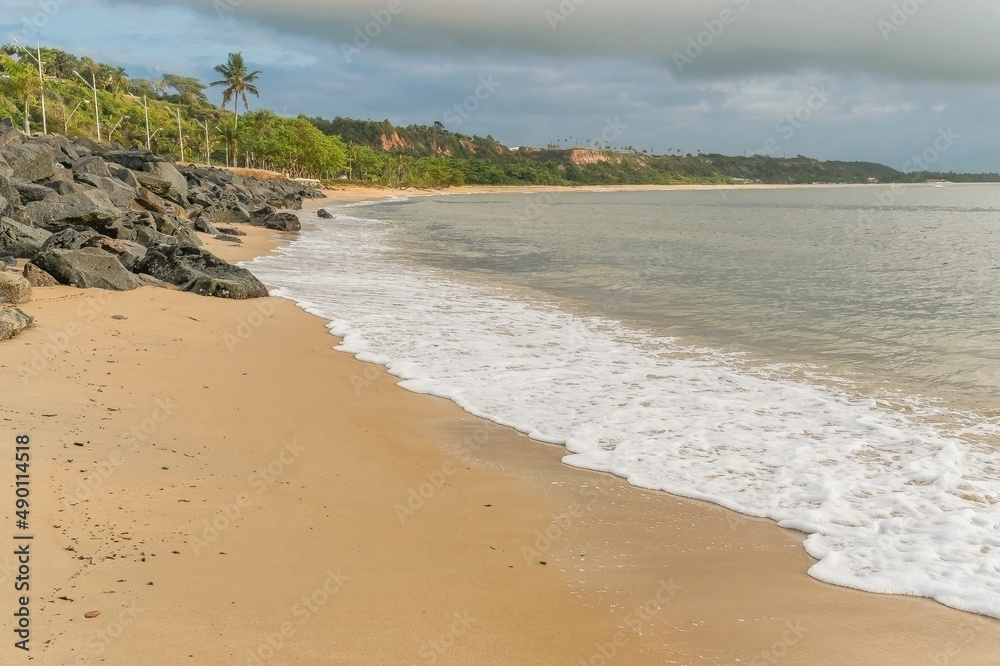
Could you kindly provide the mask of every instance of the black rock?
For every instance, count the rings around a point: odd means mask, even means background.
[[[77,160],[72,169],[74,176],[82,174],[110,178],[111,174],[107,163],[101,156],[89,156]]]
[[[100,190],[106,194],[116,208],[124,209],[129,207],[132,202],[136,199],[136,190],[129,188],[117,180],[110,177],[104,177],[95,175],[88,173],[79,173],[76,177],[79,182]]]
[[[32,182],[42,181],[52,176],[55,169],[55,164],[51,150],[48,146],[41,143],[25,143],[23,144],[11,144],[0,147],[0,152],[11,169],[15,178],[20,178]]]
[[[263,220],[262,224],[265,228],[282,231],[296,232],[301,230],[301,224],[298,216],[292,213],[277,213],[267,217]]]
[[[197,231],[215,236],[221,233],[209,220],[201,216],[194,224],[194,229]]]
[[[236,203],[228,207],[218,204],[209,207],[203,210],[199,215],[199,219],[204,219],[211,224],[216,225],[221,224],[246,223],[251,221],[251,216],[242,205]]]
[[[100,233],[88,227],[68,227],[49,236],[44,242],[38,250],[43,252],[51,249],[70,250],[78,250],[83,248],[92,238],[103,237]]]
[[[78,225],[92,226],[99,229],[112,227],[122,218],[122,214],[106,194],[98,190],[87,190],[76,193],[51,197],[45,201],[28,203],[25,208],[34,225],[54,230],[65,226]]]
[[[13,124],[12,120],[8,117],[0,118],[0,146],[3,146],[22,143],[23,139],[23,135]]]
[[[156,155],[149,151],[143,150],[107,150],[99,154],[105,161],[115,163],[127,168],[135,172],[139,172],[143,171],[146,164],[151,163],[162,162],[163,158]],[[92,151],[96,153],[99,151]]]
[[[265,205],[251,212],[250,217],[250,223],[255,226],[263,226],[264,220],[273,215],[277,214],[277,209],[269,205]]]
[[[45,185],[41,185],[16,177],[12,179],[13,185],[17,191],[23,204],[40,201],[53,194],[53,190]]]
[[[129,291],[143,286],[142,282],[122,265],[114,255],[97,248],[89,247],[78,250],[67,250],[51,249],[39,253],[32,261],[35,266],[48,273],[62,284],[83,288],[97,288],[115,291]]]
[[[44,185],[60,195],[75,194],[88,188],[84,185],[78,184],[74,181],[56,180],[51,180]]]
[[[0,218],[0,254],[29,259],[39,251],[51,234],[45,230],[23,225],[9,218]]]
[[[140,272],[147,273],[166,282],[176,285],[184,290],[204,295],[234,299],[247,299],[268,296],[267,288],[251,273],[245,269],[230,264],[202,249],[190,246],[156,246],[149,249],[139,268]]]
[[[113,255],[128,270],[134,272],[146,252],[146,248],[140,244],[128,241],[108,238],[104,236],[98,235],[87,240],[84,246],[98,249]]]
[[[326,209],[318,209],[318,217],[324,219],[331,219],[335,216]]]
[[[176,245],[179,241],[172,236],[164,234],[153,228],[137,225],[133,228],[137,235],[136,242],[147,248],[157,245]]]

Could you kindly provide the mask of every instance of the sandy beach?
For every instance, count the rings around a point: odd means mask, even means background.
[[[955,611],[926,599],[875,595],[819,583],[805,573],[813,561],[802,549],[803,535],[711,505],[633,488],[619,479],[563,466],[562,451],[469,415],[450,402],[405,391],[383,370],[339,352],[323,321],[280,299],[231,301],[151,288],[122,293],[55,287],[36,290],[25,308],[37,324],[0,347],[0,367],[7,384],[0,414],[9,452],[18,434],[31,437],[31,653],[16,650],[10,630],[0,663],[81,664],[650,664],[995,664],[1000,653],[1000,621]],[[268,253],[295,236],[247,226],[242,247],[206,240],[208,249],[233,262]],[[10,546],[0,558],[0,613],[13,617],[17,561]],[[357,188],[329,192],[331,199],[308,207],[378,198],[398,192]],[[1,485],[13,505],[15,468],[11,453]]]

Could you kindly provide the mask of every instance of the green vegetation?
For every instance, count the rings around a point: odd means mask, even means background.
[[[387,121],[282,117],[269,110],[249,111],[248,95],[259,96],[256,83],[262,72],[249,72],[241,53],[230,54],[227,62],[214,68],[224,78],[209,85],[222,87],[222,109],[207,98],[207,86],[195,78],[166,73],[156,80],[128,77],[125,70],[53,49],[41,49],[49,131],[74,137],[97,135],[92,93],[82,80],[96,79],[102,138],[128,146],[147,146],[159,153],[181,157],[181,134],[185,159],[280,171],[290,175],[398,187],[444,187],[462,185],[552,185],[770,183],[900,183],[939,180],[958,182],[999,182],[999,174],[903,173],[879,164],[863,162],[824,162],[801,156],[783,159],[761,155],[732,157],[718,154],[652,155],[629,148],[616,151],[606,144],[566,149],[555,143],[543,148],[508,148],[491,137],[470,136],[448,131],[440,121],[428,126],[396,127]],[[40,86],[36,62],[17,47],[0,46],[0,117],[9,116],[18,126],[41,132]],[[240,118],[239,103],[248,111]],[[146,108],[149,120],[149,136],[146,129]],[[232,102],[233,114],[224,110]]]
[[[153,151],[181,158],[181,136],[186,160],[243,166],[281,171],[297,177],[334,178],[345,172],[346,148],[338,138],[326,136],[304,117],[284,119],[269,111],[250,112],[237,124],[239,102],[248,108],[246,94],[258,94],[254,82],[259,72],[247,72],[240,54],[231,54],[228,63],[219,67],[227,78],[222,97],[226,104],[233,100],[235,113],[230,113],[210,102],[206,94],[207,86],[195,78],[166,73],[156,80],[127,77],[124,70],[53,49],[42,48],[42,54],[48,129],[72,138],[97,136],[92,92],[83,81],[97,80],[99,114],[103,139],[129,146],[147,146],[146,112],[149,119],[148,145]],[[10,117],[16,126],[42,132],[42,122],[37,64],[17,47],[0,47],[0,117]]]

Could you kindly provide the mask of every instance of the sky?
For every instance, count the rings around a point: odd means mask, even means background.
[[[592,145],[597,142],[655,152],[802,155],[828,160],[877,161],[901,170],[1000,172],[1000,2],[989,0],[280,0],[0,0],[0,42],[10,35],[127,68],[130,76],[152,78],[167,72],[214,80],[213,67],[240,50],[251,67],[262,71],[259,100],[251,98],[251,106],[272,108],[282,114],[388,120],[398,125],[443,123],[447,129],[469,135],[490,135],[509,146]]]

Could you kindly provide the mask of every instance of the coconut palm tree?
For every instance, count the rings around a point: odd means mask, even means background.
[[[238,166],[238,149],[239,131],[235,123],[227,119],[221,121],[217,127],[218,134],[222,138],[226,153],[227,166]]]
[[[225,86],[222,96],[222,108],[226,106],[230,100],[234,100],[235,123],[238,127],[238,105],[241,98],[246,109],[250,110],[247,98],[247,92],[259,98],[259,91],[253,84],[261,73],[260,71],[248,72],[241,52],[230,53],[226,64],[216,66],[214,70],[224,77],[222,80],[211,83],[211,87],[220,86]]]

